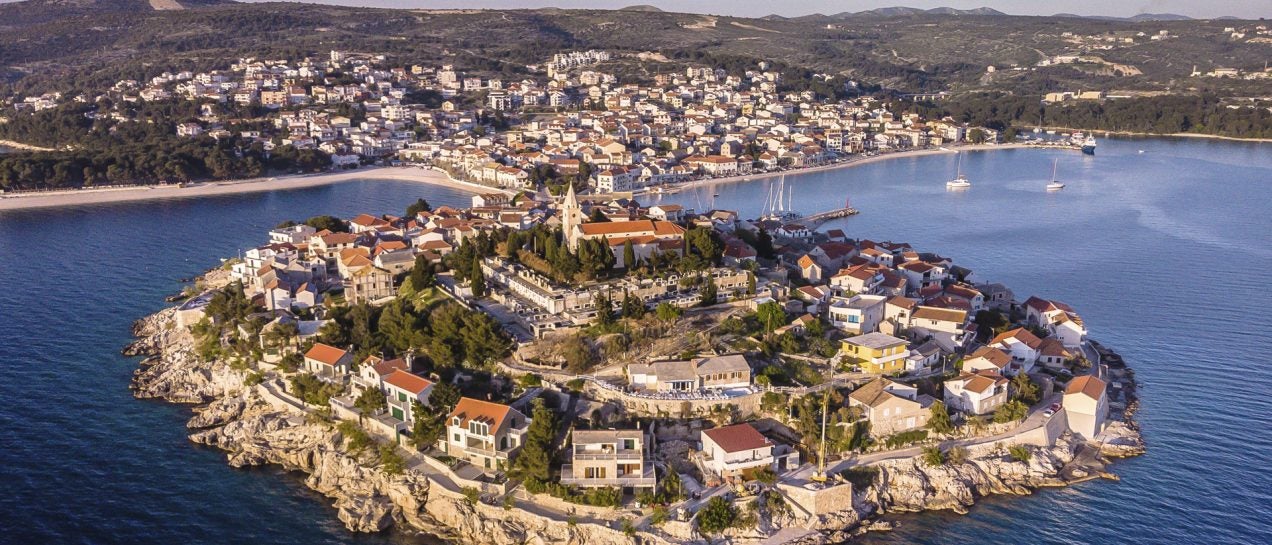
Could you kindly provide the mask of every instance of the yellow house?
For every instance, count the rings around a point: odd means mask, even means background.
[[[905,367],[905,361],[909,354],[906,341],[883,333],[873,332],[842,340],[842,353],[848,357],[849,361],[860,366],[863,372],[882,374],[887,374],[903,371]]]

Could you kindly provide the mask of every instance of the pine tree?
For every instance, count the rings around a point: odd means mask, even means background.
[[[627,269],[632,269],[636,267],[636,258],[633,244],[630,239],[624,242],[623,251],[623,266]]]
[[[710,306],[717,303],[718,291],[717,287],[712,278],[708,277],[703,287],[700,292],[701,297],[700,304],[702,306]]]
[[[486,292],[486,285],[480,265],[480,260],[474,259],[470,275],[471,288],[474,298],[481,298],[485,296]]]

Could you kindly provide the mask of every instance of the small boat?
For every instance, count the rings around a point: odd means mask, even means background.
[[[961,162],[962,154],[959,154],[957,170],[955,178],[946,182],[946,188],[952,190],[961,190],[971,188],[971,183],[966,176],[961,171]]]
[[[1095,137],[1093,136],[1088,136],[1083,140],[1081,148],[1082,153],[1090,155],[1094,155],[1097,144]]]
[[[1145,152],[1145,150],[1141,150],[1143,149],[1139,150],[1138,151],[1139,154],[1144,154]]]
[[[1046,186],[1046,191],[1051,192],[1058,191],[1064,188],[1065,184],[1059,181],[1056,177],[1056,172],[1058,164],[1058,159],[1053,161],[1053,173],[1050,182]]]

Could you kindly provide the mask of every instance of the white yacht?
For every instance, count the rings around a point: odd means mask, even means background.
[[[961,171],[961,161],[962,153],[959,153],[957,170],[955,178],[946,182],[946,188],[952,190],[963,190],[971,187],[971,183],[966,176]]]

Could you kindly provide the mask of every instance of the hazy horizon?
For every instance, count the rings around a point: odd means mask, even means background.
[[[1087,16],[1128,17],[1143,13],[1170,13],[1202,19],[1229,16],[1247,19],[1272,18],[1272,0],[1213,0],[1205,3],[1192,0],[1139,0],[1131,2],[1110,2],[1106,0],[1070,0],[1061,4],[1054,4],[1013,0],[866,0],[862,1],[806,0],[793,6],[777,4],[769,0],[474,0],[299,0],[305,2],[340,5],[395,8],[514,9],[553,7],[576,9],[616,9],[637,5],[651,5],[665,11],[755,17],[761,17],[772,14],[794,17],[817,13],[832,14],[902,6],[927,9],[941,7],[964,9],[987,7],[1012,15],[1045,16],[1066,13]],[[254,2],[274,0],[246,0]]]
[[[303,3],[390,8],[459,9],[528,9],[550,7],[573,9],[617,9],[637,5],[652,5],[664,11],[752,17],[761,17],[772,14],[795,17],[818,13],[830,15],[845,12],[855,12],[887,7],[910,7],[928,9],[939,7],[966,9],[988,7],[1011,15],[1032,16],[1048,16],[1062,13],[1089,16],[1129,17],[1140,14],[1175,14],[1201,19],[1231,16],[1251,20],[1272,17],[1272,0],[1214,0],[1207,2],[1192,0],[1140,0],[1125,2],[1111,2],[1107,0],[1069,0],[1061,5],[1013,0],[806,0],[794,6],[776,5],[770,0],[474,0],[237,0],[245,2],[291,1]],[[0,3],[13,3],[24,0],[0,0]]]

